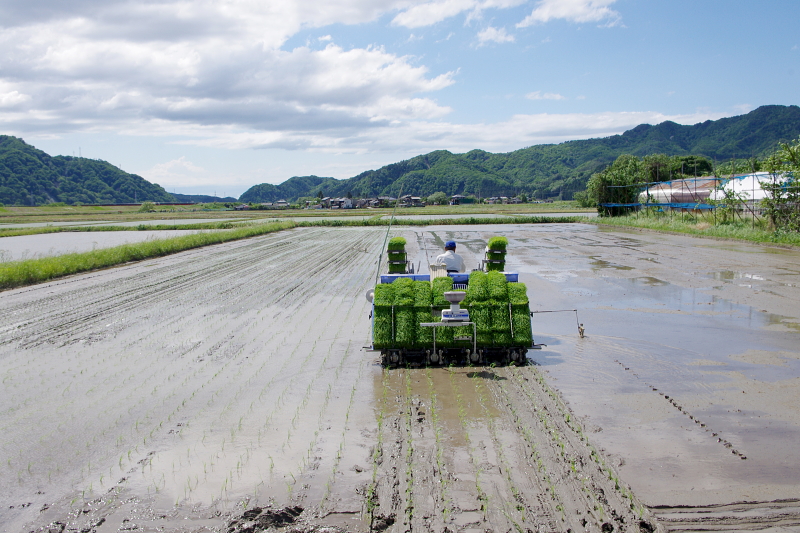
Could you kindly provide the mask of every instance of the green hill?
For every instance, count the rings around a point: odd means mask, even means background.
[[[484,197],[524,193],[532,197],[545,198],[561,195],[568,200],[575,191],[584,190],[591,175],[606,167],[622,154],[642,156],[655,153],[677,156],[699,155],[721,162],[732,159],[764,156],[775,149],[779,141],[788,141],[800,137],[800,106],[761,106],[748,114],[686,126],[667,121],[656,126],[641,125],[622,134],[605,138],[571,141],[559,144],[538,145],[507,153],[491,153],[477,149],[461,155],[441,150],[365,172],[346,180],[312,177],[294,177],[279,185],[263,184],[254,186],[242,195],[241,201],[273,201],[282,198],[291,201],[300,196],[344,196],[349,193],[356,197],[397,196],[401,193],[424,196],[440,191],[450,194],[472,194]]]
[[[175,202],[184,203],[233,203],[239,201],[235,198],[231,197],[220,197],[209,195],[191,195],[176,193],[171,193]]]
[[[274,202],[280,200],[294,201],[301,196],[312,196],[317,194],[317,192],[336,187],[342,181],[329,177],[312,176],[293,177],[284,182],[279,185],[274,185],[265,183],[253,186],[240,196],[239,200],[243,202]]]
[[[780,141],[789,141],[800,137],[800,106],[762,106],[748,114],[686,126],[667,121],[656,126],[640,125],[622,134],[605,138],[571,141],[559,144],[537,145],[507,153],[492,153],[480,150],[459,154],[439,150],[341,180],[328,177],[309,176],[293,177],[278,185],[264,183],[251,187],[238,200],[245,202],[272,202],[283,199],[292,202],[303,196],[342,196],[365,197],[411,195],[426,196],[438,191],[448,194],[472,194],[482,197],[526,194],[530,197],[543,198],[559,196],[569,200],[573,193],[585,189],[589,178],[623,154],[642,156],[655,153],[677,156],[699,155],[721,162],[736,158],[760,157],[772,152]],[[105,161],[61,156],[52,157],[14,137],[0,135],[0,203],[29,205],[55,202],[76,203],[131,203],[137,201],[172,202],[177,199],[161,187],[133,174],[127,173]],[[181,201],[199,200],[201,196],[179,195]]]
[[[8,205],[38,205],[56,202],[93,204],[98,203],[132,203],[136,201],[173,202],[174,197],[158,185],[149,182],[137,175],[127,173],[105,161],[65,156],[53,157],[29,145],[22,140],[11,136],[0,136],[0,203]]]

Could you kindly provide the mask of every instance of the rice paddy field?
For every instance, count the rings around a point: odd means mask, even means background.
[[[10,532],[193,532],[540,531],[795,530],[800,522],[800,252],[681,236],[610,230],[586,224],[502,225],[394,228],[389,236],[405,238],[405,255],[422,273],[448,240],[454,240],[469,269],[478,265],[491,236],[507,237],[506,269],[519,271],[533,315],[533,339],[548,346],[528,352],[528,366],[384,369],[371,349],[371,306],[364,296],[386,264],[386,227],[296,228],[0,292],[0,530]],[[586,337],[578,336],[577,323],[585,325]]]

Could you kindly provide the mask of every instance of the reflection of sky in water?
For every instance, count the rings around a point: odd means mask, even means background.
[[[163,230],[161,231],[129,231],[95,232],[57,233],[23,236],[0,238],[0,261],[11,261],[59,255],[67,253],[83,252],[131,243],[162,239],[190,234],[198,233],[198,230]]]

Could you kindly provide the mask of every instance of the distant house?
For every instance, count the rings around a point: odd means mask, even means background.
[[[283,200],[279,200],[273,204],[277,207],[282,208],[288,208],[290,204],[285,200],[281,199]]]
[[[410,195],[405,195],[399,198],[400,203],[399,204],[400,207],[424,207],[425,204],[423,203],[421,198]]]
[[[329,209],[351,209],[354,207],[352,199],[344,197],[338,198],[332,198],[328,199]]]
[[[461,202],[466,198],[465,196],[456,194],[451,196],[450,205],[460,205]]]
[[[235,210],[249,210],[250,208],[251,207],[247,204],[241,204],[239,205],[234,207]]]

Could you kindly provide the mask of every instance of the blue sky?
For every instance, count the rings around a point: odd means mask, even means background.
[[[464,152],[476,148],[503,153],[535,144],[612,135],[642,124],[671,120],[684,124],[742,114],[766,104],[797,105],[800,79],[800,34],[796,30],[800,4],[795,0],[752,1],[516,0],[337,0],[326,1],[178,0],[4,0],[0,8],[0,132],[18,136],[49,153],[104,159],[175,192],[237,196],[256,183],[279,183],[292,176],[313,174],[343,178],[436,149]]]

